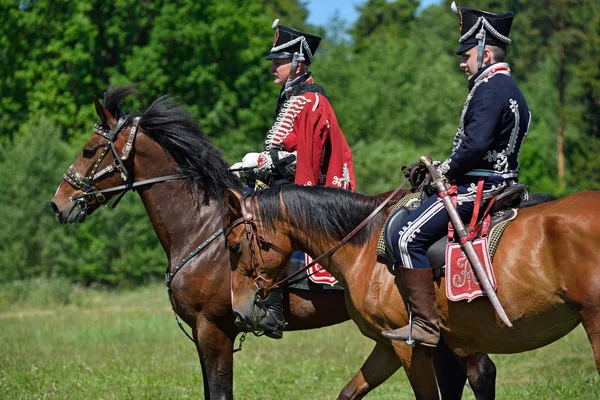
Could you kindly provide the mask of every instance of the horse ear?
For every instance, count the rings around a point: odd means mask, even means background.
[[[112,130],[116,125],[116,121],[113,115],[101,104],[96,96],[94,96],[93,99],[96,111],[98,115],[101,120],[103,126],[107,127]]]
[[[232,219],[236,219],[242,216],[241,203],[242,194],[234,190],[228,189],[224,191],[224,202],[228,209],[230,215],[231,215]]]

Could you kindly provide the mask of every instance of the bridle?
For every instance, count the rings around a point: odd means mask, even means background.
[[[115,127],[112,131],[105,129],[99,122],[94,125],[94,133],[107,139],[102,152],[87,176],[81,175],[72,164],[63,176],[64,180],[82,193],[68,198],[80,205],[82,215],[94,202],[114,209],[127,191],[154,183],[186,178],[186,174],[175,174],[134,182],[133,173],[129,173],[125,165],[133,148],[138,129],[140,117],[134,118],[126,143],[123,147],[121,155],[116,151],[115,140],[130,119],[127,115],[119,118]],[[94,185],[101,180],[119,171],[123,184],[105,189],[99,189]],[[113,163],[99,171],[97,171],[110,150],[114,158]],[[108,200],[104,193],[120,192],[117,198],[111,203],[107,203]]]
[[[114,144],[117,137],[127,124],[130,119],[127,115],[119,118],[115,127],[112,131],[103,128],[99,122],[94,125],[94,133],[100,135],[108,140],[90,172],[86,177],[82,176],[72,164],[62,178],[76,189],[80,190],[82,193],[68,199],[81,205],[80,213],[84,214],[88,208],[95,201],[110,208],[115,208],[127,191],[156,183],[187,178],[189,176],[182,173],[162,176],[134,182],[133,172],[129,172],[125,166],[134,147],[134,142],[139,128],[140,116],[133,119],[127,140],[123,147],[121,155],[119,155]],[[166,281],[169,297],[176,320],[180,328],[190,340],[196,343],[195,339],[185,331],[177,315],[170,285],[176,273],[191,259],[223,233],[220,229],[194,250],[170,272],[167,266]],[[99,190],[94,184],[118,171],[121,176],[122,184],[117,186]],[[113,163],[98,171],[101,164],[110,150],[114,158]],[[117,198],[109,205],[104,193],[120,192]]]
[[[262,276],[258,259],[258,253],[256,248],[271,248],[278,253],[286,257],[289,253],[272,243],[263,238],[258,232],[252,213],[247,211],[246,202],[250,201],[251,197],[245,197],[240,201],[242,216],[231,223],[225,230],[225,236],[226,240],[232,230],[239,225],[244,224],[246,237],[249,244],[249,248],[252,260],[253,268],[255,275],[254,281],[257,288],[265,294],[274,286],[266,287],[265,283],[266,279]]]
[[[254,298],[258,301],[265,300],[270,292],[295,283],[292,279],[305,271],[325,258],[330,256],[341,247],[345,244],[370,222],[394,197],[406,183],[409,179],[405,179],[391,194],[356,227],[345,237],[339,242],[321,255],[308,264],[272,285],[268,287],[265,284],[266,279],[262,276],[256,248],[271,248],[278,253],[286,257],[291,253],[284,250],[263,238],[258,232],[252,213],[247,211],[246,203],[252,198],[246,197],[240,201],[242,216],[231,222],[225,232],[225,241],[234,227],[244,224],[246,236],[252,260],[254,276],[254,281],[257,288],[257,294]],[[298,281],[306,278],[301,277]]]

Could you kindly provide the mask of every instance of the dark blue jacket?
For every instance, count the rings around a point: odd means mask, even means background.
[[[519,88],[511,77],[507,63],[496,63],[477,73],[469,82],[469,94],[462,111],[460,124],[455,137],[452,154],[437,168],[449,181],[460,181],[462,177],[471,180],[475,176],[493,176],[516,180],[519,170],[518,157],[523,140],[526,138],[530,121],[530,113],[526,102]]]

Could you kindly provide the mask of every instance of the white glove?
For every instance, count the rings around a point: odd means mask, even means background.
[[[258,160],[260,153],[247,153],[243,158],[241,164],[242,162],[242,168],[249,168],[247,169],[253,168],[257,168],[258,166]]]
[[[273,166],[273,162],[271,156],[268,152],[264,152],[259,155],[257,162],[258,164],[258,170],[263,172],[267,172],[272,170]]]
[[[229,169],[234,171],[231,172],[240,179],[243,174],[243,170],[241,170],[242,168],[243,163],[242,162],[238,162],[232,165],[231,165]]]

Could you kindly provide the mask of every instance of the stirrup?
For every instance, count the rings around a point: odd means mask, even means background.
[[[412,307],[409,306],[407,307],[409,315],[408,332],[408,340],[405,341],[406,345],[410,347],[414,347],[416,344],[412,338],[413,315]]]

